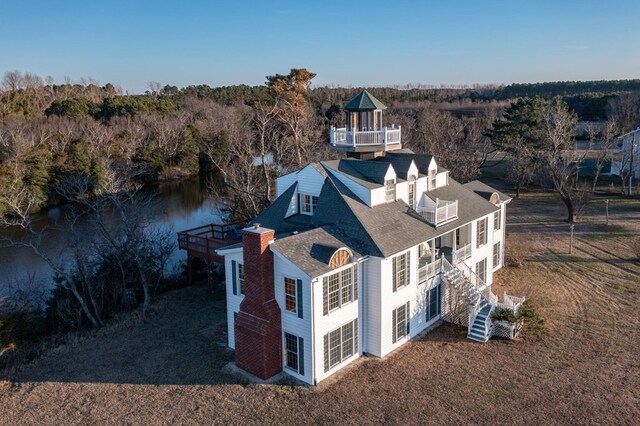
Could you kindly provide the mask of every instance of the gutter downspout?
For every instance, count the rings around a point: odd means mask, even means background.
[[[315,320],[315,312],[314,295],[315,285],[318,281],[317,277],[311,280],[310,290],[311,296],[311,324],[312,328],[311,333],[312,338],[311,339],[312,369],[312,377],[314,386],[317,386],[316,365],[315,342],[316,337]]]

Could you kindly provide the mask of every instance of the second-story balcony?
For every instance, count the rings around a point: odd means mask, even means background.
[[[434,226],[438,226],[451,221],[457,219],[458,215],[458,201],[453,201],[437,200],[435,207],[417,207],[416,211],[421,217]]]
[[[339,128],[331,127],[330,135],[331,147],[341,150],[354,150],[358,148],[363,148],[367,149],[374,148],[381,148],[387,150],[401,148],[401,128],[390,127],[385,127],[379,130],[364,131],[353,129]]]

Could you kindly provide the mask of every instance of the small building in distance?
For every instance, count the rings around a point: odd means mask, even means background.
[[[612,161],[611,170],[611,174],[620,176],[621,174],[628,175],[630,170],[634,170],[632,174],[634,178],[640,177],[640,127],[632,131],[618,137],[618,144],[619,152],[617,153]]]

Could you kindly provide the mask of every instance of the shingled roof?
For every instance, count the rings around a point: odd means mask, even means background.
[[[500,201],[504,202],[512,199],[511,197],[477,180],[475,180],[464,184],[464,187],[474,192],[489,201],[491,197],[495,192],[498,196]]]
[[[409,248],[442,235],[499,209],[489,201],[485,194],[499,192],[488,186],[476,181],[463,185],[449,178],[448,185],[425,193],[432,199],[458,200],[458,219],[437,227],[431,225],[401,200],[370,207],[336,177],[334,173],[343,173],[369,187],[380,187],[372,179],[382,181],[390,165],[398,168],[399,174],[410,166],[410,157],[407,153],[387,161],[377,160],[362,161],[358,160],[336,160],[313,164],[325,178],[313,216],[298,213],[286,218],[298,184],[292,185],[252,222],[276,230],[276,237],[272,246],[274,250],[287,258],[309,276],[314,277],[330,271],[328,258],[338,249],[346,246],[359,258],[363,256],[389,257]],[[418,160],[425,168],[431,160],[431,156],[421,155]],[[500,199],[504,201],[509,198],[500,192]]]
[[[385,105],[372,95],[366,90],[364,90],[359,93],[350,101],[345,105],[344,109],[348,111],[363,111],[380,110],[384,110],[388,108]]]

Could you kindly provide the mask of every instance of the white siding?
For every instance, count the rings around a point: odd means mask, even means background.
[[[369,206],[370,205],[371,207],[386,203],[386,190],[384,186],[383,187],[372,189],[370,193],[371,199]]]
[[[329,169],[329,172],[352,191],[355,195],[367,205],[372,206],[372,194],[370,190],[348,178],[347,176],[335,170]],[[382,189],[384,195],[384,186]]]
[[[288,260],[275,252],[274,257],[274,271],[275,297],[277,302],[281,309],[283,357],[282,361],[283,371],[292,376],[309,384],[313,384],[312,331],[312,319],[313,317],[311,295],[311,282],[310,278]],[[286,350],[285,352],[284,333],[286,332],[304,339],[304,376],[286,367],[285,362]],[[302,306],[303,318],[299,318],[297,313],[288,312],[285,308],[285,303],[284,280],[285,276],[297,280],[302,280]]]
[[[297,176],[298,172],[297,171],[278,177],[276,180],[276,197],[279,197],[283,193],[293,184],[297,181]]]
[[[412,161],[407,174],[407,178],[412,175],[418,178],[419,172],[419,171],[414,161]]]
[[[363,330],[364,343],[363,341],[362,351],[376,356],[381,356],[381,308],[382,304],[381,293],[381,264],[384,259],[376,257],[370,257],[364,267],[365,283],[362,287],[363,313],[362,317],[363,319],[361,327]]]
[[[290,201],[288,209],[285,215],[285,218],[289,217],[298,213],[298,197],[299,193],[298,192],[298,188],[296,187]]]
[[[297,178],[298,184],[298,192],[301,194],[307,194],[315,196],[319,196],[321,190],[324,183],[324,176],[317,171],[315,167],[310,164],[298,172]]]
[[[394,169],[390,164],[383,180],[394,180],[394,182],[397,178],[397,175]]]
[[[448,176],[449,172],[445,172],[439,173],[436,175],[436,188],[447,186],[448,182]]]
[[[486,278],[485,283],[490,286],[493,280],[492,265],[494,236],[493,227],[493,213],[490,214],[472,222],[471,231],[471,240],[472,248],[471,257],[464,262],[475,272],[476,264],[483,259],[487,258]],[[487,243],[481,247],[477,247],[477,233],[478,221],[483,220],[485,217],[487,220],[487,225],[486,229],[487,237]]]
[[[392,319],[392,314],[393,310],[411,301],[409,318],[413,318],[415,309],[416,281],[416,276],[413,272],[417,265],[417,255],[412,248],[410,263],[411,273],[410,284],[393,291],[392,270],[392,260],[394,256],[384,259],[381,263],[381,321],[381,351],[380,356],[383,357],[407,341],[408,337],[400,338],[393,344]]]
[[[244,297],[239,291],[239,286],[238,284],[237,295],[233,295],[232,261],[235,261],[239,263],[243,263],[243,253],[239,249],[239,251],[226,254],[224,257],[225,261],[225,282],[226,290],[227,312],[228,336],[228,346],[233,349],[235,348],[234,331],[234,314],[238,313],[240,308],[240,304]]]
[[[323,308],[323,277],[332,274],[345,268],[351,268],[354,264],[350,264],[342,268],[338,268],[313,280],[312,286],[313,290],[314,332],[314,354],[316,381],[319,382],[338,371],[357,359],[360,355],[361,349],[359,348],[358,352],[326,372],[324,370],[324,335],[347,323],[348,323],[359,317],[360,301],[362,300],[361,287],[361,275],[359,278],[359,291],[358,300],[352,302],[324,315]],[[362,345],[361,339],[362,333],[359,332],[359,345]],[[359,319],[359,328],[362,329],[361,321]]]
[[[402,182],[397,184],[396,185],[396,200],[402,200],[406,203],[408,204],[408,182]]]

